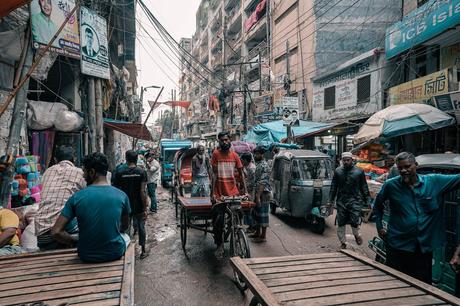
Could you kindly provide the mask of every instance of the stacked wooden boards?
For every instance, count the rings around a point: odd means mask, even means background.
[[[134,305],[134,246],[130,245],[124,257],[120,260],[104,263],[92,264],[82,263],[77,256],[76,249],[28,254],[15,255],[0,257],[0,305],[28,305],[36,303],[36,305],[96,305],[100,306],[111,305]]]
[[[460,299],[388,267],[350,251],[344,250],[340,253],[330,253],[277,257],[243,259],[236,257],[231,259],[232,266],[246,282],[254,295],[262,305],[389,305],[460,305]]]

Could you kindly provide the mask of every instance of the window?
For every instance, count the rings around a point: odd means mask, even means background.
[[[326,88],[324,92],[324,110],[334,109],[335,107],[335,86],[331,86],[333,87]]]
[[[332,169],[329,160],[325,159],[297,159],[299,160],[294,160],[292,168],[292,179],[302,180],[331,179],[332,177]]]
[[[370,101],[370,98],[371,76],[369,75],[366,76],[358,79],[357,86],[357,102],[358,104],[362,103],[366,103]]]

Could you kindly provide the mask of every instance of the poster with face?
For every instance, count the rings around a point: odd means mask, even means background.
[[[96,14],[96,12],[85,7],[81,7],[80,23],[81,57],[81,67],[82,73],[96,77],[106,79],[110,79],[110,74],[108,53],[107,30],[107,24],[104,18]]]
[[[75,6],[75,0],[33,0],[31,3],[31,25],[33,41],[33,46],[36,50],[45,48],[57,32],[67,17]],[[64,27],[51,46],[50,51],[66,56],[76,58],[80,58],[80,43],[78,22],[76,13],[74,13],[67,22]]]

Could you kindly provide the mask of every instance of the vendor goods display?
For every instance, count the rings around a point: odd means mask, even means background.
[[[10,207],[14,208],[41,202],[40,201],[40,194],[41,190],[40,179],[40,173],[41,167],[39,163],[39,156],[17,156],[15,163],[15,171],[14,178],[11,185],[11,196]]]

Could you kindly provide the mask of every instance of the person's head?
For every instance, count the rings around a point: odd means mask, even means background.
[[[97,178],[102,177],[106,177],[108,169],[108,159],[104,154],[100,153],[92,153],[84,158],[83,163],[84,177],[87,183],[87,185],[91,185]]]
[[[151,162],[154,158],[154,154],[151,152],[147,152],[149,153],[146,153],[144,157],[146,158],[144,159],[148,162]]]
[[[412,153],[406,152],[401,152],[396,156],[395,161],[400,175],[404,183],[408,184],[412,182],[416,177],[417,173],[416,175],[417,163],[415,157]]]
[[[205,154],[205,148],[204,146],[200,144],[200,145],[197,146],[197,154],[201,156]]]
[[[129,164],[137,164],[138,158],[138,153],[134,150],[128,150],[125,155],[126,161]]]
[[[226,131],[222,131],[224,132],[220,132],[218,135],[219,146],[222,151],[227,151],[229,150],[231,146],[231,142],[229,133]]]
[[[39,0],[39,4],[41,11],[45,16],[50,17],[52,12],[52,5],[51,0]]]
[[[254,156],[255,161],[259,161],[263,160],[265,151],[266,151],[264,147],[260,146],[258,146],[253,150]]]
[[[247,166],[251,163],[252,159],[252,154],[250,153],[243,153],[241,156],[241,160],[244,166]]]
[[[298,119],[298,112],[295,110],[294,109],[291,113],[291,117],[294,121]]]
[[[86,43],[87,47],[88,48],[92,48],[93,45],[94,35],[93,31],[88,27],[85,30]]]
[[[353,167],[353,157],[352,153],[348,152],[344,152],[343,154],[342,152],[341,160],[344,168],[349,169]]]
[[[55,154],[55,159],[57,163],[61,162],[62,161],[69,161],[74,162],[74,151],[72,147],[66,146],[61,146],[57,148]]]

